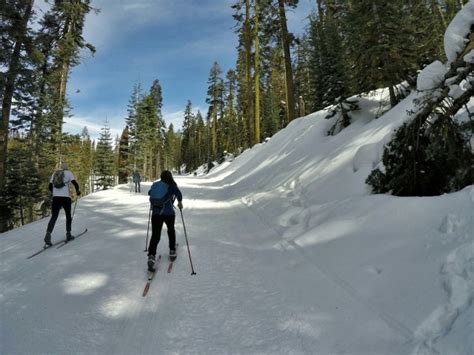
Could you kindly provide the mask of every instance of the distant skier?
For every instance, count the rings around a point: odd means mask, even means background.
[[[135,192],[138,193],[136,192],[140,193],[141,191],[141,187],[140,185],[141,181],[141,177],[138,171],[135,171],[132,176],[135,187]]]
[[[75,188],[77,196],[81,196],[79,186],[73,174],[68,168],[66,163],[61,163],[61,169],[55,171],[51,177],[48,187],[52,194],[52,212],[50,220],[48,224],[47,231],[44,239],[46,247],[52,246],[51,239],[51,234],[53,230],[61,208],[64,208],[66,216],[66,240],[71,242],[74,238],[71,234],[71,226],[72,222],[71,211],[71,200],[69,192],[69,184],[72,183]]]
[[[178,201],[178,208],[182,210],[182,194],[172,176],[170,171],[165,170],[160,175],[161,180],[154,182],[148,193],[150,196],[150,200],[152,211],[152,234],[148,250],[148,269],[153,272],[155,268],[155,259],[157,247],[160,240],[163,223],[166,223],[169,242],[169,251],[170,260],[173,261],[177,258],[176,249],[175,216],[173,204],[176,198]]]

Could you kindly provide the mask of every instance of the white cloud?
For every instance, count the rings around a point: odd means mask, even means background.
[[[174,131],[176,131],[182,127],[184,112],[184,110],[178,110],[180,111],[168,112],[163,112],[163,117],[166,123],[167,127],[169,127],[171,123],[174,127]]]
[[[173,24],[177,26],[186,21],[199,21],[199,18],[207,22],[211,18],[218,18],[221,16],[230,16],[231,12],[230,8],[232,1],[228,0],[224,4],[220,1],[197,1],[191,2],[188,0],[136,0],[132,3],[128,1],[96,0],[91,3],[92,7],[101,11],[96,14],[93,10],[87,15],[84,31],[84,38],[100,49],[108,45],[116,45],[113,42],[119,41],[123,33],[131,31],[136,31],[150,24],[157,25],[169,25]]]
[[[170,112],[163,111],[163,117],[166,123],[167,127],[169,127],[171,123],[172,123],[174,127],[174,131],[181,130],[182,128],[184,116],[184,108],[179,110],[174,110]],[[199,110],[200,112],[201,110],[201,114],[203,114],[203,110],[199,107],[197,106],[193,108],[193,112],[195,116]]]
[[[100,137],[101,130],[105,125],[105,119],[102,118],[106,116],[99,115],[100,119],[92,117],[84,117],[74,116],[66,118],[65,119],[63,130],[72,134],[80,134],[85,126],[87,128],[90,138],[96,140]],[[116,135],[120,136],[125,126],[121,117],[112,117],[107,119],[112,139],[115,139]],[[122,122],[122,126],[120,126],[119,122]]]

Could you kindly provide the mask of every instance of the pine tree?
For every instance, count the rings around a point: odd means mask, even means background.
[[[458,85],[474,75],[474,64],[464,62],[462,52],[455,61],[450,64],[450,70],[446,73],[444,81],[435,89],[426,92],[424,97],[418,101],[412,120],[399,128],[391,142],[385,148],[383,158],[384,172],[377,168],[371,173],[366,181],[376,193],[390,193],[401,196],[430,196],[459,190],[474,183],[474,156],[470,142],[472,135],[472,125],[466,135],[462,127],[455,119],[456,113],[470,101],[474,95],[474,86],[466,87],[463,93],[454,97],[450,97],[450,85]]]
[[[346,32],[347,44],[353,64],[352,75],[355,91],[359,93],[368,92],[379,87],[389,87],[390,101],[392,108],[400,99],[401,93],[397,91],[396,86],[406,79],[417,70],[415,52],[408,41],[415,36],[408,22],[409,16],[401,0],[387,2],[382,0],[373,0],[365,2],[354,1],[347,12],[346,21]]]
[[[143,96],[141,90],[141,85],[138,83],[134,85],[131,96],[128,103],[127,110],[128,114],[125,120],[129,131],[129,161],[128,170],[129,174],[133,171],[137,170],[138,163],[137,160],[139,145],[138,139],[137,120],[137,112],[138,104]]]
[[[206,102],[209,106],[208,115],[208,123],[210,126],[211,133],[210,150],[211,158],[216,159],[221,152],[218,152],[218,139],[217,135],[219,120],[223,111],[224,103],[223,94],[224,96],[224,84],[220,74],[222,73],[218,63],[214,62],[209,74],[207,95]]]
[[[95,174],[98,178],[95,184],[105,190],[114,184],[114,176],[116,176],[115,157],[112,146],[112,139],[110,134],[110,130],[107,121],[104,126],[101,130],[101,133],[96,147]]]
[[[178,171],[178,173],[181,173],[182,158],[181,151],[181,137],[179,133],[174,131],[174,127],[173,124],[170,124],[167,131],[165,138],[164,161],[164,169],[172,171]]]
[[[162,113],[163,100],[162,95],[162,89],[159,82],[156,78],[152,84],[149,95],[153,108],[154,116],[150,122],[150,126],[155,128],[151,129],[154,133],[151,137],[152,153],[154,157],[152,164],[150,178],[154,180],[159,177],[164,165],[163,151],[165,146],[166,125],[163,118]]]
[[[297,107],[298,117],[305,116],[310,113],[311,103],[314,102],[314,93],[312,92],[311,81],[310,48],[309,40],[307,35],[303,35],[302,37],[296,40],[297,46],[297,54],[295,72],[295,96],[298,102]]]
[[[77,137],[62,134],[62,119],[69,109],[65,93],[69,73],[72,67],[79,64],[79,49],[86,48],[95,51],[93,46],[85,42],[82,37],[85,15],[91,10],[88,0],[82,1],[78,0],[54,1],[49,9],[40,20],[38,28],[34,31],[29,28],[29,23],[33,16],[33,1],[28,0],[12,1],[2,1],[0,33],[2,38],[2,50],[0,54],[0,67],[7,69],[0,74],[0,89],[2,104],[2,118],[0,124],[0,191],[0,210],[4,201],[15,199],[4,195],[6,160],[7,154],[10,162],[10,155],[22,154],[23,149],[29,152],[28,171],[29,176],[35,176],[42,183],[29,185],[34,187],[35,191],[24,189],[32,196],[45,196],[47,192],[47,182],[55,165],[63,158],[59,152],[77,157],[80,144]],[[15,208],[9,213],[0,213],[0,232],[8,223],[12,227],[13,221],[8,222],[7,217],[17,218],[19,212],[21,222],[35,220],[37,212],[44,216],[47,212],[44,202],[39,213],[37,210],[38,200],[22,198],[28,204],[22,206],[20,212]],[[21,131],[21,135],[15,136],[16,144],[8,136],[8,127],[12,132]],[[15,152],[6,150],[21,145],[21,149]],[[18,164],[19,160],[12,160],[12,164]],[[22,211],[28,211],[26,219]],[[90,175],[90,169],[85,174]],[[22,167],[19,171],[26,171]]]
[[[70,0],[62,1],[56,0],[51,10],[53,14],[55,21],[54,25],[58,27],[59,36],[53,56],[54,56],[53,73],[50,75],[55,82],[55,90],[56,96],[52,110],[54,122],[52,129],[53,147],[55,151],[61,154],[61,139],[64,111],[67,106],[66,101],[66,88],[69,75],[71,68],[79,64],[79,51],[83,48],[88,48],[94,53],[95,49],[91,44],[86,43],[82,35],[86,15],[92,8],[89,6],[90,0]]]
[[[237,23],[237,30],[239,41],[237,48],[238,54],[237,60],[238,92],[237,100],[238,100],[239,113],[242,118],[244,127],[243,132],[246,137],[246,147],[251,146],[255,136],[254,119],[254,103],[252,73],[252,43],[251,4],[251,0],[239,0],[231,7],[235,10],[234,19]]]
[[[237,91],[237,75],[235,71],[231,69],[226,73],[225,92],[225,102],[224,113],[222,121],[222,131],[223,149],[228,152],[236,154],[239,148],[244,144],[244,137],[239,127],[239,119],[237,113],[236,101]]]
[[[286,83],[285,81],[286,95],[286,112],[287,122],[291,122],[296,117],[295,110],[294,81],[290,48],[293,36],[288,32],[287,23],[285,5],[286,4],[295,8],[299,0],[278,0],[279,16],[280,21],[281,41],[282,46],[284,54],[285,66],[285,75]]]
[[[129,157],[129,139],[128,126],[126,126],[123,131],[119,142],[118,165],[119,184],[124,184],[128,182],[129,173],[128,169],[129,161],[128,163]]]
[[[409,15],[407,25],[409,25],[413,34],[412,41],[415,52],[416,50],[417,67],[422,68],[439,58],[445,60],[445,56],[443,43],[444,39],[444,34],[446,27],[439,2],[430,0],[412,0],[407,3]]]
[[[194,115],[192,111],[192,104],[190,100],[188,100],[184,113],[183,128],[181,148],[181,154],[183,162],[185,166],[186,172],[190,172],[197,167],[196,156],[196,143],[195,130]]]
[[[271,137],[279,130],[286,126],[287,121],[286,108],[286,104],[285,100],[286,96],[284,66],[284,62],[279,48],[272,47],[268,49],[266,67],[267,65],[267,71],[265,81],[263,99],[263,109],[262,132],[264,137]]]
[[[83,196],[94,191],[91,185],[91,176],[93,172],[94,149],[94,145],[90,138],[87,128],[85,126],[81,134],[81,142],[79,162],[79,171],[74,171]]]
[[[1,16],[2,22],[0,29],[2,48],[0,56],[0,67],[7,67],[5,74],[0,76],[0,90],[2,106],[0,122],[0,226],[0,232],[6,231],[8,222],[5,217],[9,215],[5,202],[7,198],[6,192],[4,188],[6,180],[7,168],[7,156],[8,134],[11,110],[13,97],[18,84],[17,80],[21,72],[25,67],[24,57],[22,53],[28,46],[31,40],[29,34],[28,22],[32,14],[33,0],[24,0],[22,1],[4,2]]]
[[[42,181],[34,167],[32,156],[30,153],[27,140],[18,135],[10,140],[8,160],[8,170],[5,187],[7,197],[6,201],[9,213],[7,215],[9,223],[8,228],[24,225],[35,220],[37,215],[37,210],[42,200],[43,195],[41,192],[41,187]]]
[[[197,161],[199,166],[203,164],[208,161],[207,152],[207,142],[210,140],[207,138],[208,134],[208,130],[204,122],[204,119],[200,111],[198,110],[195,118],[196,122],[197,136]]]

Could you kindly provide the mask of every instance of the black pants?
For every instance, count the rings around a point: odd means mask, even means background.
[[[135,182],[135,192],[138,193],[136,192],[141,192],[140,189],[141,191],[140,186],[140,182]]]
[[[70,233],[71,231],[72,218],[71,215],[71,197],[53,197],[52,206],[52,213],[51,218],[48,224],[47,232],[51,233],[53,230],[61,208],[65,208],[64,209],[66,216],[66,232]]]
[[[169,248],[174,250],[176,241],[175,224],[175,216],[153,215],[152,218],[152,234],[149,246],[149,250],[148,255],[156,256],[156,250],[159,242],[161,238],[161,233],[164,222],[167,227],[167,231],[169,239]]]

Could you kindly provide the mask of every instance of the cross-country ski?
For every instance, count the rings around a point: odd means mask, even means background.
[[[147,281],[144,288],[142,295],[142,297],[145,297],[147,295],[152,282],[158,270],[160,261],[161,261],[161,255],[159,255],[156,261],[155,268],[152,272],[152,270],[148,270],[147,273]]]
[[[177,242],[176,244],[176,249],[174,254],[172,255],[170,254],[168,258],[168,264],[167,273],[171,273],[173,266],[175,259],[176,261],[177,256],[177,252],[179,244]]]
[[[82,236],[87,233],[88,230],[87,227],[84,231],[74,236],[73,235],[73,239],[69,241],[67,239],[62,241],[61,241],[59,246],[57,246],[57,249],[64,247],[65,245],[78,238]]]
[[[27,259],[30,259],[40,254],[48,249],[50,249],[55,246],[58,248],[60,248],[66,244],[68,243],[67,240],[68,239],[64,239],[53,243],[52,244],[51,246],[44,246],[44,247],[33,254],[27,257]],[[87,232],[87,227],[84,231],[76,235],[75,238],[77,238],[83,235]]]

